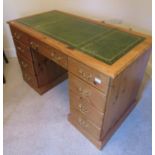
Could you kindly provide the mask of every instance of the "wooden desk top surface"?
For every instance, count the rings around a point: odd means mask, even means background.
[[[97,21],[92,20],[62,12],[58,11],[51,11],[48,12],[15,20],[8,22],[12,25],[45,43],[58,49],[62,52],[71,57],[113,78],[115,77],[129,65],[145,52],[151,49],[151,45],[152,41],[150,36],[142,34],[132,31],[107,24]]]

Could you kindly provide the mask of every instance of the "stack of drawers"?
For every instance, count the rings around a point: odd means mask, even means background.
[[[43,93],[58,83],[64,80],[67,76],[66,72],[67,64],[67,56],[66,56],[55,49],[51,47],[48,47],[44,44],[33,38],[27,34],[14,27],[11,27],[11,30],[18,57],[19,63],[21,67],[23,78],[27,83],[39,93],[41,94]]]
[[[37,78],[35,76],[35,71],[33,65],[32,53],[31,52],[29,49],[29,39],[27,35],[20,31],[14,28],[10,29],[12,30],[12,34],[14,41],[14,42],[16,49],[18,58],[22,71],[24,80],[28,83],[33,87],[38,87]]]
[[[103,124],[105,110],[106,98],[108,90],[109,81],[108,77],[94,70],[83,64],[82,64],[75,60],[71,59],[69,59],[69,82],[70,102],[70,110],[71,112],[69,116],[69,120],[81,131],[91,140],[95,141],[95,143],[101,140],[103,132],[102,128]]]

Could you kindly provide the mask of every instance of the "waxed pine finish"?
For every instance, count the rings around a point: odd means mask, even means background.
[[[68,120],[96,146],[101,149],[126,117],[135,106],[137,93],[143,77],[151,49],[151,37],[147,35],[142,34],[129,30],[100,22],[55,10],[15,20],[9,22],[12,34],[24,80],[41,95],[68,77],[69,81],[70,113],[68,116]]]

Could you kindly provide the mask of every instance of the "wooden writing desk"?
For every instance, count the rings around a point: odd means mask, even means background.
[[[100,22],[57,11],[53,11],[11,21],[9,23],[17,53],[18,58],[25,81],[40,94],[42,94],[68,77],[69,77],[70,112],[68,118],[71,123],[77,128],[93,143],[100,149],[107,141],[136,104],[136,96],[142,80],[151,49],[151,37],[133,31],[120,28]]]

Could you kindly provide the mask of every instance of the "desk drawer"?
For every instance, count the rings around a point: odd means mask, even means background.
[[[35,88],[39,87],[38,86],[37,80],[35,76],[32,74],[23,70],[22,71],[23,75],[23,79],[31,86]]]
[[[93,69],[75,60],[71,58],[69,60],[69,71],[76,75],[93,86],[100,90],[106,94],[108,89],[109,81],[109,77],[108,77]]]
[[[23,32],[18,29],[14,28],[16,27],[11,26],[10,28],[11,28],[12,35],[15,41],[16,40],[21,42],[25,45],[28,45],[29,43],[29,38],[26,33]]]
[[[79,126],[88,133],[95,138],[95,139],[100,140],[101,132],[101,128],[96,128],[89,120],[84,117],[84,115],[80,114],[77,110],[73,108],[72,110],[71,108],[71,116],[73,120],[75,123],[75,124],[79,124],[77,125]]]
[[[105,105],[106,101],[106,97],[105,94],[88,84],[84,81],[80,79],[71,73],[69,73],[69,90],[75,94],[78,99],[79,100],[80,100],[86,103],[91,105],[91,106],[95,108],[99,111],[103,113],[104,113]]]
[[[17,53],[18,53],[23,56],[30,60],[31,62],[32,60],[32,56],[28,46],[26,46],[22,43],[18,42],[19,41],[14,40],[15,45]]]
[[[86,102],[85,102],[76,95],[78,94],[72,94],[74,93],[70,92],[70,105],[71,107],[76,109],[81,113],[89,120],[98,127],[100,128],[102,125],[104,114],[98,111],[89,104]]]
[[[52,47],[50,47],[36,40],[31,40],[30,44],[30,48],[32,51],[33,52],[38,52],[40,53],[49,59],[50,59],[62,67],[66,69],[67,69],[68,63],[68,59],[66,55],[56,49]]]
[[[34,75],[35,75],[35,73],[33,65],[31,61],[29,61],[25,58],[19,54],[17,53],[18,54],[18,58],[20,65],[22,69],[23,70],[27,72],[29,72]]]

